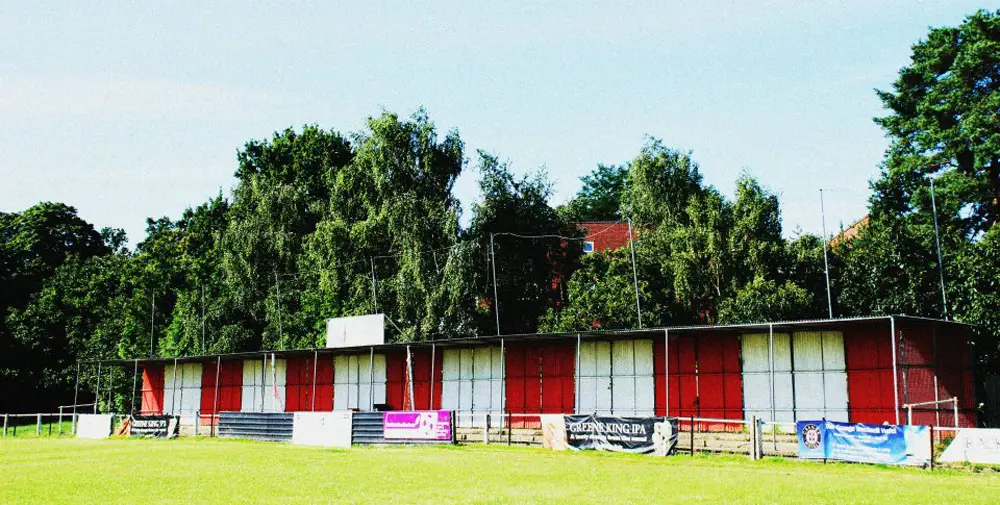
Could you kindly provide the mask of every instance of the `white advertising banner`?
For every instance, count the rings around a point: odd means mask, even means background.
[[[77,438],[92,439],[102,439],[110,437],[112,428],[112,414],[81,414],[78,419],[77,426]]]
[[[956,436],[938,459],[942,462],[966,462],[992,464],[1000,464],[1000,429],[963,428],[959,430]]]
[[[351,411],[339,411],[335,412],[295,412],[293,420],[293,426],[292,443],[298,445],[347,448],[351,446],[352,415]]]

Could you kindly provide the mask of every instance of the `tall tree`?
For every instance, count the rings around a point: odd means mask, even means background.
[[[877,92],[889,114],[875,121],[885,129],[891,141],[882,175],[874,184],[873,211],[877,214],[902,214],[921,209],[915,205],[915,194],[927,186],[924,176],[952,172],[954,176],[944,181],[964,204],[960,227],[969,235],[985,231],[998,220],[1000,209],[1000,122],[997,111],[1000,106],[1000,12],[979,11],[967,17],[960,26],[931,29],[926,38],[913,46],[910,64],[902,68],[892,90]]]
[[[600,164],[594,171],[585,176],[581,177],[582,187],[570,201],[558,208],[565,218],[571,221],[609,221],[622,219],[622,200],[628,175],[628,165],[608,165]]]
[[[491,283],[486,294],[492,309],[499,305],[500,333],[523,333],[536,331],[541,316],[549,308],[557,306],[563,300],[559,288],[561,282],[569,278],[576,266],[583,249],[578,242],[567,243],[559,237],[580,237],[581,233],[550,206],[551,185],[542,171],[518,178],[514,175],[507,164],[499,161],[495,155],[479,151],[480,199],[474,204],[472,221],[469,234],[484,253],[482,266],[495,259],[496,283],[498,295],[494,300]],[[481,327],[488,333],[496,333],[496,326],[483,322]],[[491,236],[493,236],[493,257],[489,257]],[[553,235],[545,238],[528,238],[540,235]],[[492,276],[492,269],[485,272],[488,276]]]

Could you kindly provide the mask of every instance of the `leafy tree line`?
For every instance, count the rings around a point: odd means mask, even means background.
[[[468,153],[457,131],[441,134],[421,109],[408,118],[389,113],[370,118],[363,133],[348,135],[311,125],[277,132],[269,139],[251,140],[238,152],[234,190],[186,210],[179,219],[147,219],[146,237],[129,249],[122,230],[97,230],[64,204],[42,203],[22,212],[0,214],[0,411],[40,410],[71,401],[77,360],[166,356],[321,346],[326,318],[380,312],[388,316],[387,336],[395,342],[494,334],[498,310],[502,334],[639,326],[635,305],[637,279],[643,326],[724,323],[827,317],[823,237],[800,233],[788,239],[782,229],[779,197],[745,173],[736,180],[732,197],[705,183],[694,155],[649,137],[635,158],[617,165],[601,165],[583,178],[581,190],[561,207],[552,205],[552,186],[542,170],[517,177],[508,162],[491,152]],[[955,319],[978,325],[976,345],[981,366],[996,367],[1000,326],[1000,229],[995,229],[1000,199],[1000,91],[1000,15],[979,11],[959,26],[934,29],[913,47],[912,59],[889,91],[878,91],[887,113],[877,120],[891,140],[878,177],[871,182],[870,220],[852,240],[838,240],[829,252],[834,316],[902,313]],[[629,220],[636,231],[634,275],[631,248],[583,255],[576,223],[587,220]],[[454,192],[455,180],[470,167],[478,174],[479,191],[466,221]],[[933,228],[935,215],[940,229],[948,306],[942,303]],[[928,176],[935,177],[935,205],[931,207]]]

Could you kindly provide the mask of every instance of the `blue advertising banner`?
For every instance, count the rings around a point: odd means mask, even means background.
[[[798,421],[796,425],[800,459],[825,459],[869,463],[901,465],[923,465],[929,460],[929,439],[925,427],[921,426],[882,425],[858,423],[845,423],[820,420],[816,421]]]

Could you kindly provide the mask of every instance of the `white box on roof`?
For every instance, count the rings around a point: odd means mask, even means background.
[[[385,344],[385,318],[384,314],[353,316],[327,319],[327,335],[326,348],[343,348]]]

